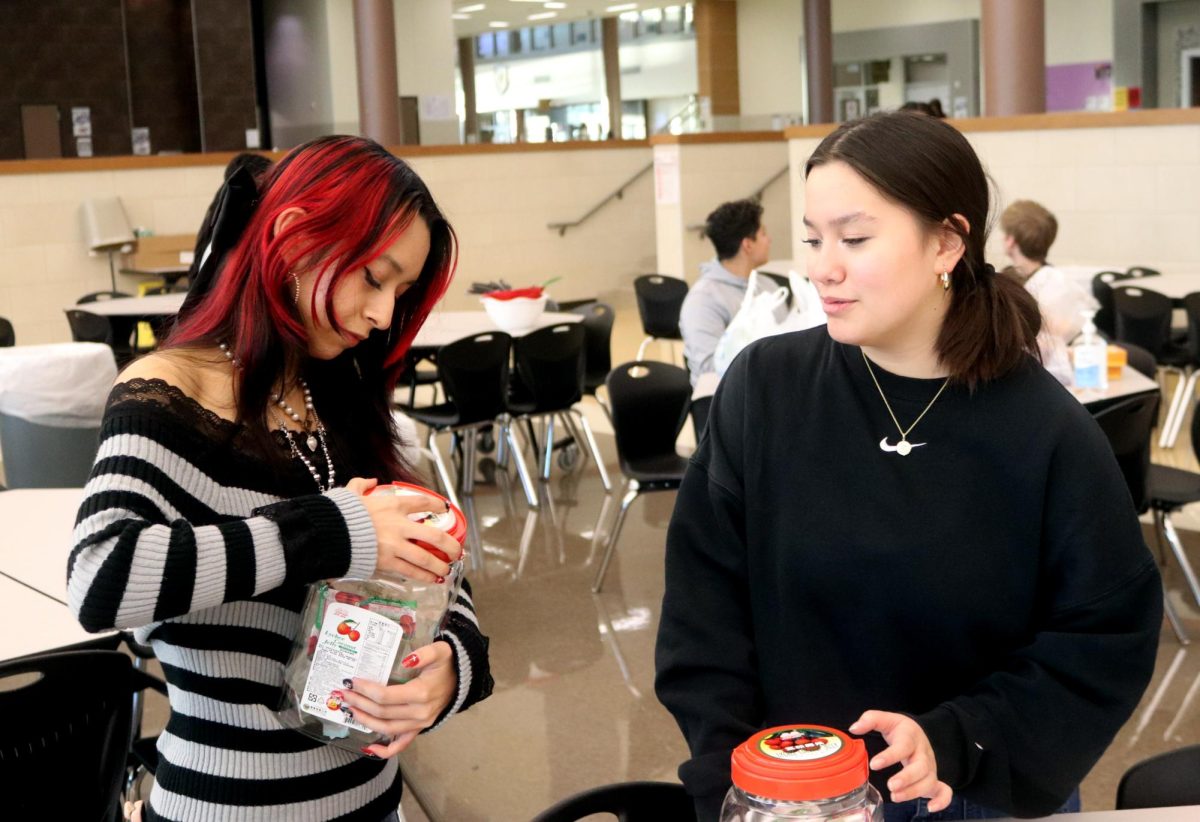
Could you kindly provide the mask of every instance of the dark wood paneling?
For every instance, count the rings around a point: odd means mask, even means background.
[[[23,156],[20,104],[54,104],[60,108],[62,142],[65,156],[75,156],[75,144],[70,121],[70,107],[90,106],[95,154],[129,154],[130,138],[120,0],[2,0],[0,8],[0,158],[15,159]]]
[[[245,147],[245,130],[257,127],[254,59],[250,9],[247,0],[205,0],[192,4],[198,43],[197,62],[201,80],[200,85],[206,151],[236,151]]]
[[[153,152],[170,151],[199,152],[201,147],[190,0],[126,0],[126,13],[134,126],[149,127]]]

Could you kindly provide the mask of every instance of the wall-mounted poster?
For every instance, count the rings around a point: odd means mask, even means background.
[[[74,137],[86,137],[90,138],[92,135],[92,129],[90,107],[71,107],[72,125],[72,133]]]
[[[78,157],[93,157],[93,150],[92,139],[90,136],[76,137],[76,152]]]

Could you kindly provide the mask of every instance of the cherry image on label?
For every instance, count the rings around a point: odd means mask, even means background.
[[[357,621],[348,619],[342,621],[336,628],[337,633],[347,637],[350,641],[355,642],[359,640],[361,635],[359,631],[355,628]]]

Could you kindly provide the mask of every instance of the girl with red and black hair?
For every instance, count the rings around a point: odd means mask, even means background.
[[[84,493],[68,572],[70,604],[88,630],[128,629],[156,651],[170,689],[171,717],[158,743],[159,763],[143,819],[392,819],[399,804],[401,782],[395,757],[418,734],[491,694],[487,652],[465,581],[442,634],[405,663],[421,673],[405,685],[384,686],[355,679],[343,696],[357,720],[392,739],[354,754],[313,741],[285,727],[276,716],[284,669],[309,582],[387,572],[440,583],[450,567],[415,542],[434,544],[453,560],[463,553],[456,540],[407,516],[430,507],[430,498],[363,495],[379,481],[415,479],[399,453],[389,400],[411,341],[452,277],[456,259],[455,235],[422,181],[408,165],[368,139],[329,136],[298,147],[249,186],[254,202],[213,209],[214,214],[241,214],[231,249],[213,248],[215,277],[204,277],[163,346],[125,369],[108,400],[97,460]],[[212,231],[214,238],[231,235],[227,223]]]

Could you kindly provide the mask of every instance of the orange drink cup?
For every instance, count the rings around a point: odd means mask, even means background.
[[[1122,347],[1113,345],[1107,346],[1107,364],[1108,380],[1112,381],[1120,379],[1124,368],[1127,364],[1128,356],[1127,350]]]

